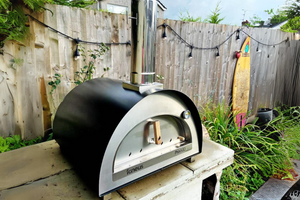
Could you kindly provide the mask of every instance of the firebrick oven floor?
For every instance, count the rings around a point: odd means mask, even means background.
[[[70,165],[61,154],[58,144],[54,141],[51,141],[0,154],[0,200],[18,199],[27,200],[41,199],[45,200],[62,199],[60,200],[82,199],[86,200],[93,199],[100,199],[97,195],[84,185]],[[105,196],[101,199],[115,199],[119,200],[142,199],[201,199],[201,192],[203,180],[216,173],[216,188],[214,191],[214,199],[218,199],[219,193],[218,187],[220,177],[224,168],[232,164],[234,154],[233,150],[229,149],[210,140],[204,138],[203,143],[203,152],[195,157],[195,162],[191,163],[186,162],[180,163],[125,187]]]

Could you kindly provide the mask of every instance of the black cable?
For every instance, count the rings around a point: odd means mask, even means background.
[[[255,41],[260,44],[267,46],[276,46],[282,44],[283,42],[287,42],[289,40],[287,39],[282,41],[278,43],[272,44],[268,44],[260,42],[251,36],[247,33],[245,31],[241,30],[241,31]]]
[[[171,27],[167,24],[162,24],[157,27],[158,28],[162,26],[168,27],[173,33],[174,34],[184,43],[188,46],[191,47],[193,46],[194,49],[203,50],[212,50],[218,48],[231,38],[237,30],[230,34],[231,35],[227,38],[221,43],[220,44],[213,47],[197,47],[190,44],[185,40]]]
[[[288,37],[287,39],[275,44],[267,44],[260,42],[241,29],[238,29],[236,30],[232,33],[222,42],[220,44],[213,47],[197,47],[190,44],[185,40],[171,27],[167,24],[164,23],[156,27],[158,28],[163,26],[165,28],[169,28],[172,32],[176,36],[184,43],[186,44],[186,46],[194,48],[192,49],[205,50],[210,50],[217,49],[230,39],[236,32],[242,32],[258,43],[267,46],[274,46],[282,44],[283,42],[287,42],[288,41]],[[40,21],[34,17],[28,14],[25,14],[25,16],[29,16],[30,17],[34,20],[40,24],[65,37],[76,42],[78,44],[79,42],[89,44],[93,44],[98,45],[102,44],[109,45],[131,45],[131,41],[120,43],[110,43],[96,42],[92,42],[81,40],[78,38],[76,39],[57,30]]]
[[[278,43],[272,44],[268,44],[260,42],[256,39],[251,36],[242,29],[238,29],[233,32],[222,42],[220,44],[213,47],[197,47],[190,44],[185,40],[171,27],[167,24],[164,23],[156,27],[158,28],[164,26],[164,27],[168,27],[172,32],[175,36],[176,36],[184,43],[189,47],[192,47],[192,45],[194,49],[203,50],[210,50],[217,49],[230,39],[234,34],[238,32],[242,32],[244,33],[252,39],[258,43],[262,45],[269,46],[274,46],[282,44],[283,42],[287,42],[288,41],[288,37],[287,39],[282,41]]]
[[[131,41],[126,42],[122,43],[110,43],[96,42],[92,42],[81,40],[78,38],[76,39],[57,30],[40,21],[34,17],[28,14],[25,14],[25,16],[29,16],[30,17],[37,22],[42,25],[46,27],[59,34],[60,34],[65,37],[76,42],[77,44],[81,42],[81,43],[92,44],[98,45],[102,44],[109,45],[131,45]]]

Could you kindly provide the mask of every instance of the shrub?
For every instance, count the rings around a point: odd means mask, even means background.
[[[300,143],[300,136],[291,139],[281,138],[283,131],[288,130],[292,131],[295,127],[295,123],[299,117],[299,109],[291,108],[284,111],[279,110],[279,116],[273,121],[266,125],[262,128],[252,124],[249,124],[239,130],[239,128],[233,120],[238,113],[232,113],[231,105],[226,107],[224,103],[221,105],[215,106],[209,104],[202,108],[201,114],[203,117],[203,123],[206,127],[212,140],[234,150],[234,163],[223,171],[223,175],[221,179],[221,199],[244,199],[258,189],[269,177],[274,175],[283,178],[293,178],[289,170],[293,168],[290,159],[291,156],[296,154],[296,150]]]

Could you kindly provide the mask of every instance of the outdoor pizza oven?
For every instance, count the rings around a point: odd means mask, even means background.
[[[173,90],[163,90],[161,84],[154,82],[155,72],[154,72],[156,25],[156,0],[133,0],[132,13],[137,13],[137,26],[133,22],[132,47],[132,69],[131,82],[127,82],[105,78],[94,79],[86,82],[73,89],[65,98],[57,110],[53,125],[54,136],[66,158],[68,158],[84,181],[98,191],[100,197],[117,189],[177,163],[188,159],[202,151],[202,128],[198,110],[190,99],[183,93]]]

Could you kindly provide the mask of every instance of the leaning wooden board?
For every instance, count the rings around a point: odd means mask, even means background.
[[[246,116],[248,109],[248,105],[250,86],[250,37],[247,37],[241,49],[241,56],[239,57],[236,65],[234,77],[233,84],[232,105],[233,111],[236,115],[236,116],[234,120],[237,124],[240,128],[240,126],[244,126],[246,121]]]

